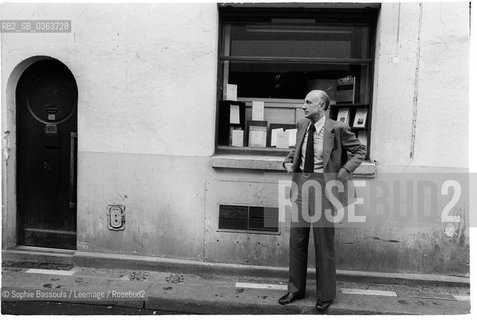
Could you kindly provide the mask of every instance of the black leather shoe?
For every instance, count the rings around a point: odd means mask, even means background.
[[[291,303],[294,301],[305,298],[303,293],[298,293],[288,292],[287,294],[281,297],[278,301],[279,304],[284,305]]]
[[[324,301],[318,300],[316,304],[316,310],[321,313],[326,312],[329,307],[332,303],[334,301]]]

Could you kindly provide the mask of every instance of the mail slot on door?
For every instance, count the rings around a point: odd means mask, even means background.
[[[56,121],[56,115],[58,111],[58,107],[54,105],[46,105],[45,108],[46,114],[47,112],[47,117],[48,121]]]

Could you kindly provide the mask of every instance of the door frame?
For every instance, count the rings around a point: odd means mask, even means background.
[[[2,128],[1,132],[2,136],[2,201],[3,205],[2,216],[2,250],[16,247],[18,244],[17,226],[16,173],[17,168],[16,127],[16,92],[18,81],[25,70],[34,63],[43,60],[48,60],[52,59],[57,60],[64,64],[70,71],[76,80],[77,77],[64,61],[48,56],[33,56],[22,61],[16,65],[10,73],[6,84],[2,85]],[[5,79],[8,75],[2,75]],[[77,190],[79,185],[76,185]]]

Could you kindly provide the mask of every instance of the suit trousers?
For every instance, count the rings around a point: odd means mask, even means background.
[[[331,204],[325,195],[325,184],[323,174],[316,174],[294,173],[291,199],[294,204],[292,211],[292,219],[290,231],[290,249],[289,274],[288,291],[296,293],[305,293],[306,287],[308,252],[310,229],[312,229],[314,241],[316,273],[316,292],[317,300],[326,301],[334,300],[336,296],[336,273],[335,258],[334,235],[334,225],[331,219],[327,219],[324,214],[326,210],[331,214],[332,208]]]

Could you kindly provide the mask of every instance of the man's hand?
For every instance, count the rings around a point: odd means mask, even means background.
[[[285,163],[284,166],[287,172],[288,173],[292,173],[293,171],[292,167],[292,163]]]
[[[345,182],[350,179],[349,178],[350,174],[348,170],[344,168],[341,168],[338,174],[337,179],[342,182]]]

